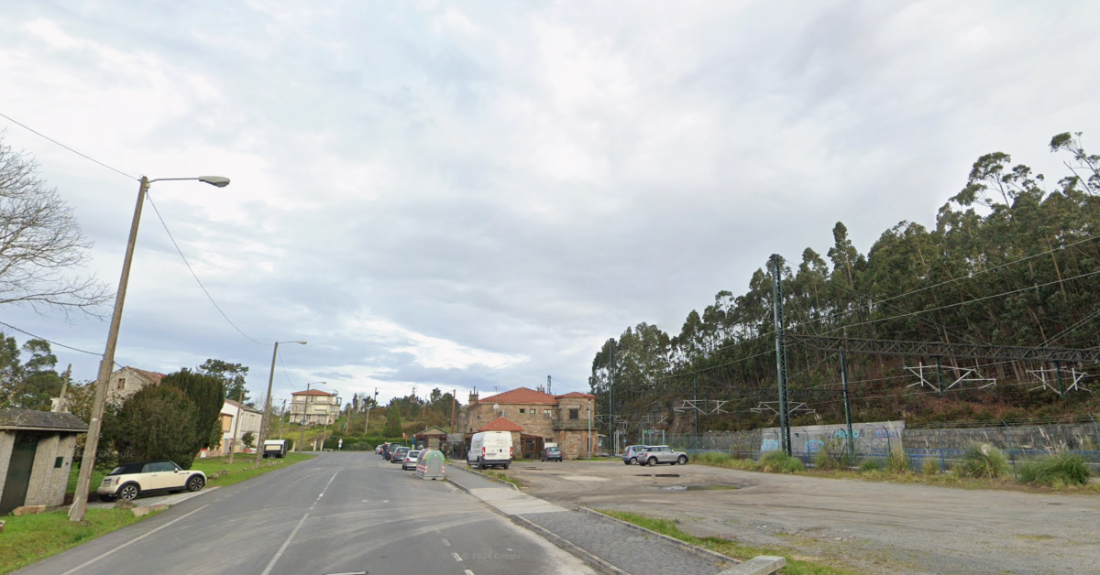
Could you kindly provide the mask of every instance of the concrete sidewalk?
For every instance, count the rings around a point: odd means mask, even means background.
[[[468,470],[460,465],[451,464],[447,480],[520,524],[532,529],[606,573],[618,575],[717,575],[740,566],[735,560],[638,528],[586,511],[570,510],[518,491],[510,485],[500,484]]]

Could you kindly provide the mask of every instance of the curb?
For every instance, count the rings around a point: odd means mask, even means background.
[[[508,516],[515,523],[531,530],[540,535],[559,547],[577,557],[597,570],[607,575],[631,575],[627,572],[622,570],[603,559],[595,555],[550,531],[520,516]]]
[[[701,555],[705,555],[729,563],[733,566],[741,564],[742,562],[724,555],[680,540],[605,514],[589,508],[579,506],[579,510],[592,514],[606,520],[613,521],[639,532],[662,539],[688,551],[694,554]]]
[[[472,474],[478,475],[487,479],[501,484],[510,487],[514,490],[519,491],[519,488],[514,484],[489,475],[470,469],[467,467],[462,467],[452,464],[452,468],[462,470]]]

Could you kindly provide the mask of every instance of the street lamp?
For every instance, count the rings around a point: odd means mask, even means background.
[[[274,373],[276,365],[277,354],[280,343],[293,343],[303,345],[308,343],[303,340],[275,342],[265,402],[265,407],[262,416],[261,423],[260,436],[258,442],[258,447],[256,457],[256,465],[259,466],[263,455],[263,448],[268,421],[268,417],[271,406],[271,398]]]
[[[159,181],[199,181],[223,188],[230,183],[230,179],[219,176],[205,176],[186,178],[162,178],[150,180],[143,175],[140,180],[139,191],[118,288],[104,354],[98,370],[94,401],[74,499],[69,511],[70,521],[82,521],[86,511],[87,499],[96,457],[107,393],[108,382],[112,371],[123,309],[127,290],[128,282],[144,201],[151,183]]]

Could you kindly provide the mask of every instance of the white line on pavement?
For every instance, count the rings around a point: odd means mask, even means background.
[[[153,530],[116,547],[65,572],[61,575],[72,575],[87,566],[115,552],[141,540],[157,532],[202,510],[210,504],[208,504],[171,521]]]
[[[442,541],[443,545],[449,547],[450,545],[449,541],[447,539],[443,538]]]
[[[462,559],[457,552],[453,552],[452,554],[456,561],[458,562],[462,562]]]
[[[464,571],[465,575],[475,575],[471,570],[467,569],[465,570]]]
[[[296,534],[304,522],[309,516],[308,511],[301,519],[266,567],[261,575],[269,575],[278,560],[285,551]]]

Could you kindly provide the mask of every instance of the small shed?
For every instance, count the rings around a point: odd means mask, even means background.
[[[441,444],[446,442],[448,433],[437,427],[430,427],[414,435],[417,445],[422,445],[430,449],[440,449]]]
[[[58,506],[63,504],[76,446],[77,434],[87,433],[88,425],[72,414],[22,409],[0,409],[0,515],[5,515],[18,507],[30,505]]]

